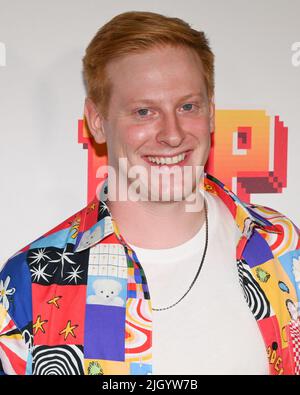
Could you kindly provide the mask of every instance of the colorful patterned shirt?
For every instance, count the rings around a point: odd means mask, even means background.
[[[105,202],[107,183],[103,183],[101,200],[96,197],[84,208],[10,257],[0,272],[0,373],[24,375],[48,374],[65,375],[100,375],[105,374],[143,375],[152,373],[152,306],[146,278],[142,266],[134,252],[119,233],[117,226]],[[238,235],[236,249],[236,266],[246,301],[257,322],[264,341],[269,362],[270,374],[300,374],[300,322],[298,318],[298,311],[300,296],[300,251],[299,230],[292,221],[276,211],[264,206],[244,203],[222,183],[207,173],[204,184],[205,193],[215,194],[225,203],[236,222]]]

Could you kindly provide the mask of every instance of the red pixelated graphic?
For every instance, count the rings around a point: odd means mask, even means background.
[[[251,149],[251,134],[252,128],[250,127],[238,127],[238,131],[237,129],[238,135],[238,149]]]

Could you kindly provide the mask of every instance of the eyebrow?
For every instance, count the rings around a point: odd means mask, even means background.
[[[192,93],[185,95],[179,99],[177,100],[180,101],[185,100],[189,98],[197,96],[201,98],[201,100],[203,100],[205,96],[204,96],[203,92],[195,92],[197,93]],[[136,99],[134,100],[129,102],[129,104],[141,103],[146,104],[155,104],[156,102],[155,100],[149,99]]]

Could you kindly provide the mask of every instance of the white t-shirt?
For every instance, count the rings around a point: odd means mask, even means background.
[[[246,303],[239,281],[235,257],[236,225],[231,214],[221,199],[206,192],[209,236],[207,253],[202,269],[196,282],[188,294],[175,306],[165,311],[153,311],[153,374],[253,374],[262,375],[269,374],[267,355],[263,339],[255,319]],[[186,292],[195,276],[203,253],[205,241],[205,224],[192,239],[174,248],[156,250],[144,249],[131,245],[137,256],[145,272],[153,308],[159,308],[168,306],[175,302]]]

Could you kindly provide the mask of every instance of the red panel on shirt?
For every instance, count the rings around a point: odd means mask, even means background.
[[[210,193],[217,193],[217,194],[222,200],[233,215],[233,218],[235,218],[237,209],[236,204],[233,199],[229,196],[227,192],[226,192],[219,186],[214,182],[210,180],[207,178],[205,178],[205,185],[209,185],[211,189],[212,192]]]
[[[259,321],[258,322],[259,327],[263,335],[267,350],[267,353],[269,361],[270,375],[286,375],[293,374],[293,364],[290,353],[287,348],[282,349],[280,330],[276,316],[271,316],[273,317],[266,318]]]
[[[47,345],[84,344],[84,320],[86,300],[86,285],[71,285],[63,286],[54,284],[47,286],[36,284],[32,284],[33,300],[33,323],[34,345]]]

